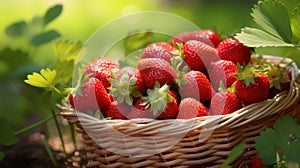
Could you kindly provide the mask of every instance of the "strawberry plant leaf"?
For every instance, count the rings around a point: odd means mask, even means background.
[[[58,4],[48,9],[44,16],[44,25],[46,25],[52,21],[56,18],[62,13],[63,7],[61,4]]]
[[[293,13],[291,17],[291,27],[294,35],[299,39],[300,39],[300,23],[299,25],[300,19],[300,0],[299,3],[296,8],[295,8]]]
[[[49,42],[61,36],[56,30],[48,30],[50,31],[43,32],[36,35],[32,37],[30,43],[35,46],[38,46]]]
[[[57,74],[55,70],[50,70],[48,67],[47,69],[43,69],[39,72],[41,73],[32,72],[34,73],[31,75],[27,75],[27,78],[24,82],[33,86],[42,88],[49,89],[53,88],[55,84],[55,79]]]
[[[259,1],[257,5],[254,5],[254,7],[251,14],[253,18],[254,21],[263,29],[267,32],[276,37],[283,40],[288,43],[291,42],[292,37],[292,33],[290,25],[290,21],[289,18],[288,13],[284,5],[280,1],[274,0],[266,0],[264,1]]]
[[[57,56],[59,60],[59,61],[63,61],[76,60],[79,53],[83,46],[83,43],[79,41],[77,42],[73,42],[66,40],[60,40],[55,43],[55,45],[54,49]]]
[[[143,48],[151,42],[153,41],[154,35],[152,32],[145,31],[142,31],[138,32],[131,33],[124,39],[124,43],[126,54],[127,55],[134,51],[138,50],[139,49]]]
[[[258,151],[258,155],[263,161],[264,165],[270,165],[284,161],[299,162],[300,144],[299,142],[300,138],[300,126],[297,119],[290,116],[284,116],[276,121],[273,126],[273,129],[269,128],[262,132],[260,136],[255,140],[256,144],[255,147]],[[296,154],[298,156],[292,156]],[[284,159],[286,160],[279,160]]]
[[[24,21],[21,21],[14,23],[10,25],[7,28],[6,26],[5,33],[9,36],[14,37],[18,37],[24,35],[25,31],[27,27],[27,23]]]
[[[246,27],[242,29],[241,33],[237,33],[235,37],[238,40],[242,43],[250,47],[269,47],[273,46],[278,47],[289,47],[287,46],[293,47],[293,44],[286,43],[283,39],[277,37],[262,30],[254,28],[252,28]]]
[[[0,140],[0,144],[4,145],[6,146],[11,145],[17,142],[17,140],[14,134],[14,130],[11,126],[8,120],[4,119],[5,118],[0,118],[0,131],[2,136],[1,136]]]

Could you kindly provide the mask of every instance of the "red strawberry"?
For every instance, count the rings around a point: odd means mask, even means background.
[[[140,73],[147,88],[152,89],[154,88],[156,82],[158,82],[161,86],[165,84],[167,84],[175,88],[175,84],[174,79],[178,78],[176,73],[175,71],[168,62],[162,59],[156,58],[146,58],[138,61],[138,63],[137,67]]]
[[[215,115],[222,115],[229,114],[241,108],[242,106],[240,101],[236,94],[235,94],[231,92],[219,92],[215,94],[214,94],[211,100],[210,107],[210,114]]]
[[[180,103],[179,107],[178,111],[179,110],[177,118],[180,119],[186,119],[203,116],[207,116],[209,112],[209,111],[206,106],[205,107],[202,103],[195,99],[191,98],[184,98]]]
[[[104,117],[111,117],[113,119],[121,119],[126,120],[131,106],[128,105],[124,103],[121,103],[121,104],[116,101],[112,102],[110,106],[106,109],[103,112]]]
[[[181,85],[181,89],[182,93],[181,94],[183,98],[188,98],[188,97],[205,102],[207,102],[211,100],[211,97],[213,93],[213,89],[209,80],[208,79],[202,72],[198,71],[190,71],[184,75],[184,81],[182,87]]]
[[[88,74],[92,74],[92,76],[97,78],[102,81],[102,82],[105,87],[106,88],[110,87],[111,83],[107,80],[111,78],[111,72],[113,71],[115,72],[119,70],[118,65],[111,60],[107,58],[100,58],[98,59],[97,59],[88,64],[88,65],[85,70],[85,73]]]
[[[264,74],[259,72],[255,72],[255,71],[251,66],[249,63],[244,69],[238,66],[239,71],[237,75],[236,88],[236,93],[240,100],[246,103],[246,104],[258,102],[262,101],[267,99],[270,91],[270,81],[268,77]]]
[[[153,114],[150,111],[150,106],[146,103],[145,102],[144,98],[141,98],[141,97],[136,100],[138,101],[135,101],[127,118],[129,119],[140,118],[154,118]]]
[[[219,60],[219,61],[212,63],[212,65],[209,72],[209,76],[213,87],[216,89],[217,89],[221,86],[220,85],[221,80],[223,84],[224,84],[225,88],[231,87],[231,86],[236,80],[236,74],[238,70],[236,65],[231,61],[223,60]]]
[[[253,158],[251,166],[251,168],[263,168],[263,163],[261,159],[257,157],[257,156],[256,154]]]
[[[175,119],[177,117],[178,113],[178,98],[177,94],[173,91],[169,90],[171,91],[168,91],[168,93],[171,98],[169,102],[167,102],[165,111],[161,111],[157,117],[157,119]]]
[[[70,95],[70,103],[77,111],[86,112],[90,110],[92,111],[103,110],[104,110],[110,106],[111,102],[110,97],[102,83],[99,79],[91,77],[86,79],[83,86],[74,94],[74,93]]]
[[[164,42],[156,42],[158,43],[153,43],[147,46],[144,50],[142,55],[142,59],[147,58],[158,58],[163,59],[169,62],[170,64],[170,59],[175,56],[174,53],[174,51],[178,50],[175,47],[168,43]]]
[[[228,60],[233,62],[236,64],[238,63],[242,65],[247,64],[250,62],[251,56],[251,51],[249,47],[245,46],[234,38],[227,38],[219,43],[216,49],[217,49],[218,54],[221,59]]]
[[[282,91],[289,90],[290,88],[290,83],[292,78],[292,74],[291,71],[286,68],[280,67],[280,65],[278,64],[269,64],[267,74],[270,80],[271,86],[270,91],[269,98],[273,98],[274,96]]]
[[[183,47],[184,60],[191,70],[195,70],[204,71],[206,70],[206,67],[208,67],[210,63],[215,61],[219,60],[216,49],[202,42],[194,40],[190,40],[185,43]]]
[[[111,84],[110,92],[113,96],[115,98],[113,99],[118,101],[118,103],[127,103],[128,105],[132,105],[133,99],[133,98],[138,97],[145,94],[146,90],[142,77],[138,70],[132,67],[125,67],[121,69],[120,70],[117,74],[113,74],[111,79],[109,79],[109,80]]]
[[[184,32],[172,38],[169,42],[169,43],[173,44],[173,45],[177,43],[181,43],[183,44],[190,40],[196,40],[204,43],[211,46],[217,47],[217,46],[220,41],[218,34],[211,30],[198,30],[200,31]]]

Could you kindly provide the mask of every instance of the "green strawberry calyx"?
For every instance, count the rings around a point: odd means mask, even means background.
[[[254,79],[260,76],[261,72],[262,72],[265,70],[260,67],[262,66],[253,66],[253,65],[249,63],[247,65],[241,66],[238,62],[237,64],[238,71],[237,74],[237,79],[239,80],[243,80],[246,86],[249,86],[251,84],[255,85],[255,81]]]
[[[145,100],[141,105],[152,108],[151,109],[151,111],[155,117],[160,111],[165,112],[166,110],[167,103],[172,102],[174,98],[168,93],[169,91],[169,86],[166,84],[161,87],[160,86],[158,82],[156,82],[154,89],[148,89],[147,92],[147,96],[143,98]]]
[[[116,72],[111,72],[111,74],[112,78],[108,79],[111,84],[111,87],[109,88],[110,92],[111,95],[116,98],[119,103],[123,103],[125,101],[128,105],[132,105],[133,103],[133,97],[140,97],[141,95],[141,93],[137,90],[139,89],[137,85],[136,87],[135,85],[137,81],[137,78],[133,76],[131,78],[128,73],[124,73],[120,78],[121,79],[117,79],[118,74],[114,73]]]

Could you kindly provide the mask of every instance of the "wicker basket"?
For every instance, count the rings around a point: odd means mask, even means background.
[[[216,167],[224,162],[234,146],[243,142],[247,145],[245,152],[230,166],[235,167],[245,167],[250,165],[253,157],[256,153],[254,140],[259,134],[259,133],[272,125],[276,119],[284,115],[296,115],[299,96],[299,84],[295,81],[298,76],[298,68],[294,67],[293,79],[290,90],[279,93],[272,99],[249,105],[231,114],[216,116],[209,116],[190,119],[176,119],[165,120],[145,119],[123,120],[100,120],[84,113],[76,112],[66,103],[60,104],[61,114],[71,124],[77,124],[77,132],[81,133],[86,147],[88,162],[87,167],[108,167],[112,168],[119,167],[188,167],[198,165],[195,167]],[[267,59],[278,61],[278,57],[267,57]]]

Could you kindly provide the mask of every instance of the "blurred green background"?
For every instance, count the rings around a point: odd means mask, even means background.
[[[56,58],[53,47],[56,40],[85,41],[100,27],[110,21],[124,15],[136,12],[145,11],[161,11],[175,14],[185,18],[196,24],[202,29],[213,29],[222,34],[229,35],[239,32],[241,28],[252,24],[250,13],[252,6],[258,1],[254,0],[172,0],[96,0],[82,1],[84,0],[1,0],[0,3],[0,98],[0,118],[5,118],[11,122],[14,127],[19,128],[30,123],[28,120],[31,116],[40,116],[41,118],[49,115],[53,104],[49,103],[49,95],[40,89],[31,87],[23,82],[27,75],[42,68],[51,67]],[[63,9],[62,14],[45,28],[46,30],[54,29],[62,35],[57,39],[45,44],[37,46],[31,46],[26,39],[15,37],[9,37],[5,32],[6,27],[15,22],[23,20],[29,22],[36,16],[40,16],[44,15],[47,9],[56,4],[63,4]]]

